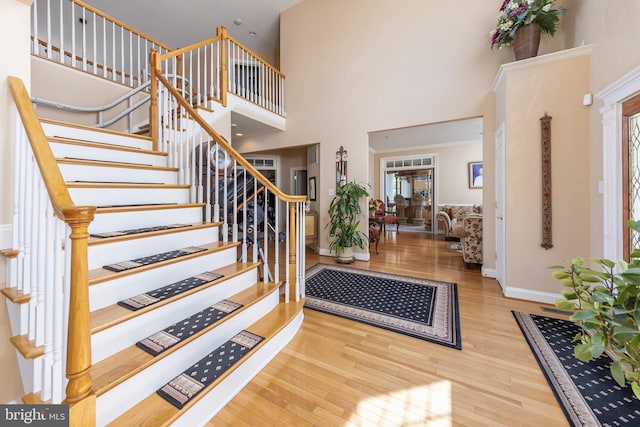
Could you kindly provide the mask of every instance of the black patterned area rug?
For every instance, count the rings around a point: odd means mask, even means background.
[[[574,344],[572,340],[579,331],[580,327],[568,320],[559,319],[513,311],[513,314],[568,420],[572,426],[616,426],[640,426],[640,401],[634,397],[630,387],[620,388],[610,374],[609,366],[611,361],[608,355],[604,354],[597,359],[587,362],[580,362],[573,354]]]
[[[191,367],[156,391],[161,396],[180,409],[205,388],[233,366],[239,362],[265,338],[244,330],[214,350]]]
[[[306,298],[305,307],[364,323],[457,349],[461,349],[457,288],[455,283],[444,282],[328,264],[317,264],[306,271]]]

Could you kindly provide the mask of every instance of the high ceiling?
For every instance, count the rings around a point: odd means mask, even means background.
[[[84,0],[89,4],[134,28],[174,48],[180,48],[215,36],[216,27],[225,26],[231,35],[271,64],[278,67],[279,49],[279,14],[302,0],[140,0],[124,1],[102,0]],[[239,19],[240,25],[236,24]]]
[[[102,0],[85,0],[86,3],[116,18],[130,26],[174,48],[180,48],[215,36],[216,27],[225,26],[231,35],[277,68],[279,64],[279,17],[282,12],[303,0],[140,0],[124,1]],[[468,142],[479,142],[482,138],[482,118],[476,118],[373,132],[369,135],[371,149],[377,152]],[[233,114],[232,119],[237,126],[232,137],[232,141],[259,136],[277,130],[244,116]],[[243,133],[237,137],[235,133]]]

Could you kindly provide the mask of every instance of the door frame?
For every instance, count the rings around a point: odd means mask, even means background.
[[[602,116],[602,154],[603,180],[598,183],[598,192],[602,194],[603,201],[602,250],[604,258],[615,260],[624,258],[623,249],[623,234],[624,226],[623,222],[622,165],[622,142],[623,135],[622,122],[623,118],[622,109],[622,102],[636,94],[640,93],[640,66],[627,74],[596,94],[596,98],[601,99],[605,105],[599,110]]]

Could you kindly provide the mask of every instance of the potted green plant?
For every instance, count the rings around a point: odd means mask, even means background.
[[[634,395],[640,400],[640,250],[634,249],[630,255],[630,262],[620,260],[616,262],[606,259],[595,259],[590,261],[600,269],[593,269],[585,265],[585,260],[579,257],[568,261],[565,266],[555,266],[554,277],[562,282],[563,288],[563,299],[556,300],[556,307],[562,310],[573,311],[570,320],[581,326],[581,332],[575,336],[574,354],[580,361],[589,361],[600,356],[604,351],[608,351],[613,360],[610,366],[611,375],[621,387],[627,383],[631,385]],[[629,221],[629,227],[640,233],[640,221]]]
[[[552,36],[555,34],[556,26],[559,21],[559,15],[566,13],[565,7],[555,6],[555,0],[504,0],[501,6],[496,26],[490,33],[491,41],[491,47],[501,48],[513,45],[517,60],[536,56],[541,32]]]
[[[362,232],[358,230],[360,223],[360,217],[362,213],[359,199],[370,196],[367,188],[353,181],[340,186],[336,190],[336,194],[330,203],[328,212],[330,218],[328,223],[330,242],[329,248],[336,253],[338,261],[343,262],[349,262],[353,261],[353,247],[356,246],[364,249],[368,244],[368,236]]]

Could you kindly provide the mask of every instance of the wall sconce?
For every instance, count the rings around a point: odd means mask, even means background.
[[[340,146],[340,149],[336,153],[336,188],[346,184],[347,180],[347,150],[344,150],[343,146]]]

